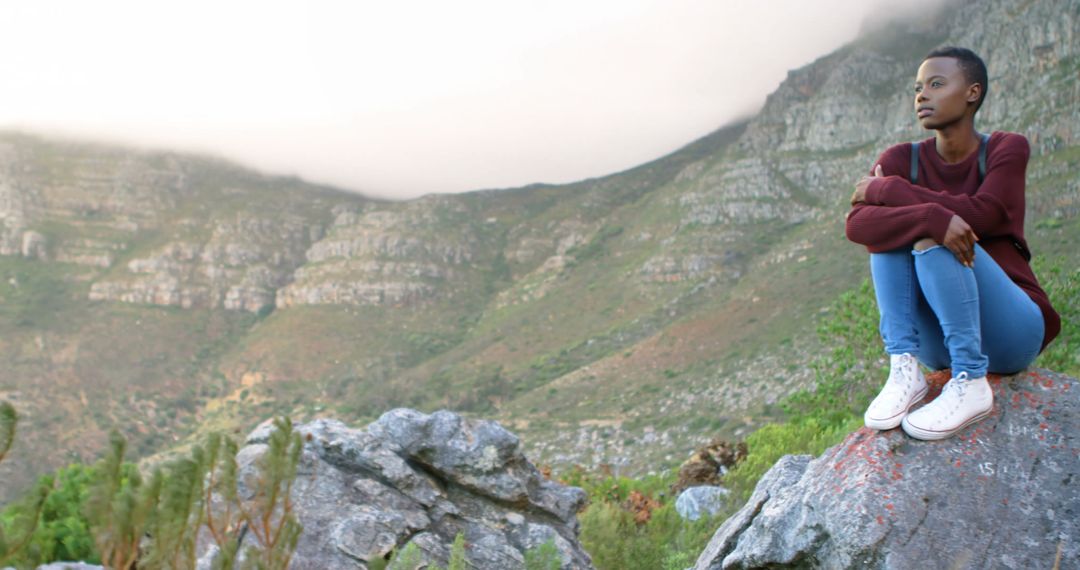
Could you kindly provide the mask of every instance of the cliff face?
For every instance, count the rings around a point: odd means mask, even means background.
[[[1028,175],[1028,238],[1037,255],[1061,254],[1076,262],[1074,218],[1080,209],[1080,37],[1080,2],[988,0],[953,4],[918,20],[891,23],[789,74],[757,116],[713,133],[664,157],[620,173],[561,186],[540,185],[397,202],[378,201],[292,179],[267,177],[216,160],[168,153],[145,153],[10,134],[0,136],[0,364],[0,396],[14,400],[27,419],[23,442],[52,451],[33,455],[24,447],[21,480],[56,463],[50,455],[93,456],[111,426],[136,434],[145,453],[203,426],[241,428],[272,411],[304,417],[327,408],[349,417],[372,419],[391,406],[447,407],[501,417],[517,430],[540,460],[644,470],[676,460],[670,449],[690,449],[716,435],[735,437],[769,418],[770,403],[813,379],[797,365],[814,346],[803,334],[822,305],[866,274],[861,250],[844,241],[841,224],[851,186],[889,144],[925,137],[912,116],[910,85],[921,56],[938,44],[972,47],[990,63],[990,89],[977,128],[1021,132],[1033,143]]]
[[[0,253],[93,268],[85,275],[93,282],[87,300],[256,311],[273,304],[276,291],[290,281],[310,245],[322,237],[334,194],[304,184],[273,181],[224,164],[169,154],[141,154],[90,145],[49,143],[23,136],[9,136],[0,142]],[[305,193],[315,202],[304,207]]]

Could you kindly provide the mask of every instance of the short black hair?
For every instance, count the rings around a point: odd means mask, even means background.
[[[978,83],[982,86],[980,97],[976,104],[975,111],[979,110],[988,92],[988,77],[986,65],[982,59],[972,51],[966,48],[953,46],[945,46],[933,50],[924,57],[922,61],[937,57],[948,57],[955,58],[969,84]]]

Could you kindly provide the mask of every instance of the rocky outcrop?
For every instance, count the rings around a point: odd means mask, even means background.
[[[692,190],[682,195],[679,201],[684,210],[680,224],[685,225],[707,225],[748,224],[765,220],[780,220],[789,223],[805,220],[809,215],[809,208],[792,196],[791,184],[783,178],[782,174],[762,159],[755,157],[727,163],[722,168],[706,173],[696,180]]]
[[[26,238],[28,196],[19,185],[13,172],[18,153],[16,145],[5,141],[0,141],[0,255],[26,255],[31,251],[37,251],[33,244],[42,242],[44,237],[38,234]]]
[[[985,569],[1071,568],[1080,566],[1080,385],[1074,378],[1040,370],[1009,377],[991,379],[996,399],[992,416],[945,440],[927,443],[912,439],[898,429],[880,432],[862,428],[816,459],[806,456],[785,456],[762,478],[746,506],[722,525],[696,563],[695,570],[770,568],[844,568],[889,569],[934,568]],[[928,399],[935,397],[944,379],[938,377]]]
[[[302,265],[307,244],[321,236],[322,228],[299,216],[285,215],[270,217],[241,213],[228,220],[214,220],[209,223],[188,219],[178,223],[192,237],[173,241],[145,256],[132,259],[126,264],[127,274],[114,279],[104,279],[92,284],[89,300],[109,300],[145,304],[180,306],[184,308],[205,307],[256,312],[275,305],[275,292],[291,279],[295,268]]]
[[[469,272],[477,254],[478,238],[472,230],[468,209],[451,198],[434,196],[405,204],[365,210],[355,206],[341,206],[334,211],[334,220],[324,238],[313,244],[306,252],[306,264],[295,272],[291,283],[277,293],[276,307],[329,304],[402,306],[414,305],[441,294],[449,295],[461,276]],[[453,232],[440,231],[439,226],[452,221]]]
[[[494,422],[469,420],[445,410],[428,415],[409,409],[394,409],[364,429],[353,429],[336,420],[321,419],[295,427],[306,439],[292,496],[293,507],[304,530],[289,568],[325,570],[367,568],[368,561],[386,557],[412,543],[418,547],[426,561],[446,566],[454,538],[463,532],[467,558],[471,568],[524,569],[524,552],[550,541],[556,545],[563,569],[592,568],[590,558],[579,545],[576,515],[586,500],[583,490],[547,480],[522,454],[519,439]],[[241,496],[250,496],[258,458],[265,452],[272,425],[268,421],[250,434],[238,456]],[[208,563],[213,558],[212,546],[205,546],[201,557]]]
[[[45,143],[34,138],[15,134],[0,135],[0,255],[20,255],[31,258],[46,259],[101,268],[108,267],[138,229],[157,227],[168,210],[176,206],[178,197],[189,192],[182,163],[175,155],[161,154],[152,156],[101,146],[71,143]]]

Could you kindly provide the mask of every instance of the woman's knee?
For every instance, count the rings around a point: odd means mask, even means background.
[[[923,238],[916,242],[912,248],[916,251],[924,251],[929,249],[935,246],[940,245],[937,241],[932,238]]]

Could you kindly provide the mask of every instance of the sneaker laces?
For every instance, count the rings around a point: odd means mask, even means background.
[[[905,353],[902,357],[898,359],[899,364],[896,368],[892,369],[886,383],[886,387],[892,386],[903,391],[905,394],[912,386],[912,382],[916,379],[917,373],[915,369],[915,358]]]
[[[970,381],[968,374],[965,370],[953,378],[946,384],[941,395],[946,398],[939,398],[934,401],[941,400],[943,404],[949,404],[948,411],[950,415],[960,406]]]
[[[965,370],[949,381],[948,385],[953,387],[954,390],[958,390],[961,397],[964,393],[966,388],[970,383],[970,379],[967,372]]]

